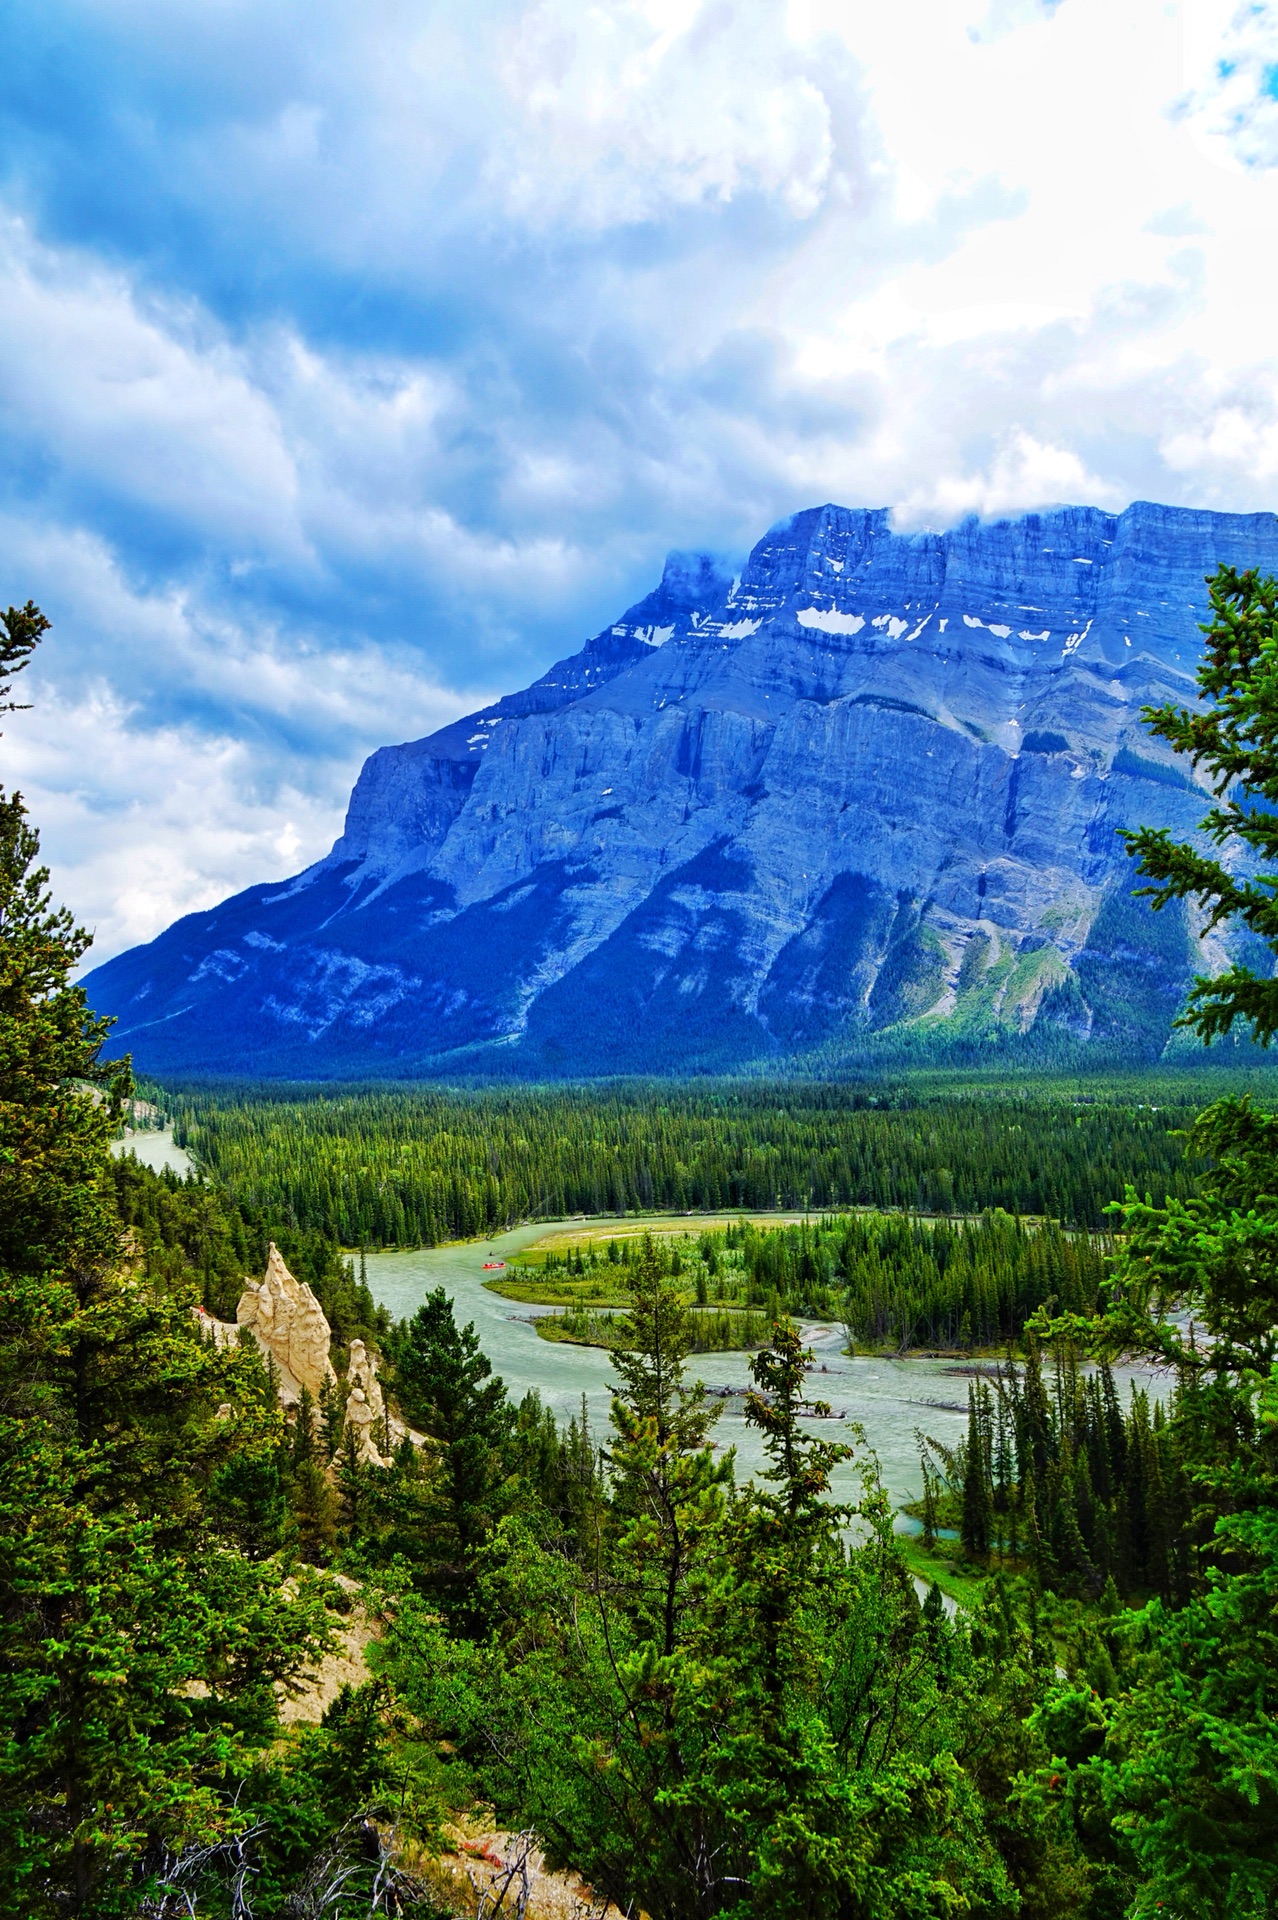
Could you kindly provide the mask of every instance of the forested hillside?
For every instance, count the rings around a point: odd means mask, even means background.
[[[1105,1225],[1105,1209],[1131,1182],[1159,1202],[1192,1192],[1194,1173],[1178,1137],[1202,1102],[1202,1082],[1187,1076],[1086,1087],[1057,1083],[868,1089],[834,1085],[723,1083],[698,1089],[646,1081],[609,1089],[449,1092],[391,1087],[335,1092],[307,1089],[177,1092],[172,1096],[179,1139],[241,1200],[352,1245],[425,1244],[488,1232],[527,1219],[651,1209],[876,1207],[969,1214],[997,1207],[1095,1230]]]
[[[1161,1170],[1166,1198],[1128,1193],[1112,1247],[1008,1215],[926,1226],[903,1216],[710,1233],[695,1257],[763,1290],[769,1321],[744,1406],[769,1464],[751,1484],[714,1440],[718,1408],[688,1367],[695,1306],[648,1234],[630,1252],[607,1427],[558,1423],[531,1394],[517,1406],[441,1289],[389,1329],[315,1213],[300,1220],[307,1140],[338,1142],[339,1101],[191,1102],[187,1124],[227,1143],[220,1184],[158,1176],[109,1155],[129,1076],[101,1060],[106,1031],[71,978],[87,940],[53,904],[21,799],[0,793],[0,1908],[11,1920],[493,1920],[500,1909],[535,1920],[520,1878],[532,1844],[576,1876],[559,1909],[662,1920],[1233,1920],[1273,1920],[1278,1886],[1278,1117],[1230,1095],[1200,1114],[1178,1164],[1166,1116],[1129,1099],[1100,1111],[1061,1094],[1036,1128],[1026,1098],[860,1108],[832,1091],[747,1095],[738,1134],[723,1090],[671,1111],[663,1153],[698,1137],[802,1160],[821,1130],[866,1125],[864,1160],[892,1193],[946,1167],[958,1202],[986,1168],[1019,1194],[1070,1177],[1078,1214],[1103,1202],[1080,1135],[1093,1126],[1115,1165]],[[914,1310],[1008,1324],[1036,1301],[1023,1356],[974,1383],[963,1444],[930,1455],[921,1552],[951,1524],[972,1604],[950,1619],[937,1586],[917,1589],[867,1442],[810,1393],[812,1360],[784,1307],[833,1280],[835,1261],[867,1278],[856,1309],[883,1332]],[[612,1151],[590,1100],[422,1103],[388,1100],[370,1192],[426,1110],[437,1164],[506,1198],[500,1148],[592,1175]],[[283,1239],[334,1319],[319,1390],[292,1398],[254,1339],[208,1328],[268,1239]],[[1278,1031],[1278,980],[1239,972],[1203,986],[1194,1022]],[[363,1623],[367,1665],[299,1718],[288,1707],[348,1619]],[[1177,1385],[1164,1410],[1118,1394],[1108,1367],[1123,1353],[1164,1364]],[[373,1375],[357,1338],[375,1343],[388,1396],[362,1451],[352,1421],[358,1353],[367,1426]],[[636,1167],[662,1098],[651,1088],[615,1094]],[[1170,892],[1216,885],[1157,838],[1142,851]],[[1250,789],[1278,794],[1278,756],[1249,751]],[[1224,610],[1256,622],[1255,582],[1220,586]],[[852,1456],[861,1473],[855,1504],[834,1504],[830,1475]],[[1260,674],[1266,739],[1278,736],[1278,678]],[[1263,635],[1278,659],[1278,587],[1265,586]],[[1233,638],[1220,673],[1247,683],[1249,651]],[[8,612],[9,664],[38,614]],[[557,1111],[570,1138],[560,1162],[546,1146]]]
[[[195,1288],[200,1303],[216,1318],[233,1319],[246,1274],[258,1274],[265,1265],[269,1243],[275,1240],[292,1272],[314,1289],[337,1341],[346,1346],[353,1337],[373,1338],[386,1331],[388,1320],[339,1248],[319,1230],[294,1227],[287,1218],[238,1203],[225,1189],[192,1175],[183,1180],[168,1170],[157,1174],[130,1155],[111,1160],[115,1210],[149,1280],[164,1287]]]

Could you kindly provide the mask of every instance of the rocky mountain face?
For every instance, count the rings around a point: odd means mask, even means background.
[[[859,1058],[1071,1051],[1144,1060],[1160,1054],[1191,974],[1224,961],[1181,911],[1154,916],[1131,896],[1133,874],[1117,829],[1146,822],[1190,834],[1208,797],[1140,723],[1143,704],[1192,700],[1208,574],[1222,561],[1278,572],[1278,520],[1137,504],[1117,516],[1079,507],[938,534],[894,535],[884,511],[812,508],[768,532],[736,578],[703,556],[672,555],[658,589],[532,686],[421,741],[380,749],[365,763],[333,852],[290,882],[255,887],[99,968],[88,980],[91,1005],[118,1018],[116,1038],[146,1070],[290,1075],[711,1071],[762,1061],[834,1065]]]

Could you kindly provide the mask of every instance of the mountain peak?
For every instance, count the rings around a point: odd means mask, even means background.
[[[1142,728],[1142,705],[1193,698],[1208,575],[1223,561],[1278,572],[1278,518],[1226,515],[1138,502],[1121,514],[1074,506],[938,532],[894,533],[887,509],[814,506],[769,529],[738,575],[712,554],[672,552],[656,589],[527,687],[429,737],[369,756],[332,854],[288,884],[252,889],[96,971],[89,992],[145,1069],[291,1074],[699,1070],[784,1061],[1090,1048],[1098,1056],[1147,1059],[1162,1051],[1191,973],[1223,963],[1220,939],[1203,944],[1179,909],[1154,917],[1136,900],[1119,829],[1147,821],[1190,835],[1207,802],[1191,774]]]

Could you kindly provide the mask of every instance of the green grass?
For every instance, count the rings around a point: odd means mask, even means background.
[[[577,1308],[625,1308],[629,1301],[628,1291],[606,1276],[618,1273],[616,1268],[603,1268],[601,1277],[590,1276],[578,1277],[556,1269],[543,1277],[539,1272],[515,1271],[511,1266],[500,1279],[484,1281],[484,1287],[502,1297],[525,1304]]]
[[[719,1308],[693,1309],[690,1326],[692,1354],[737,1351],[756,1351],[766,1343],[767,1321],[759,1312],[747,1310],[730,1311]],[[561,1314],[538,1316],[533,1323],[539,1337],[552,1342],[602,1347],[611,1347],[618,1337],[620,1316],[604,1310],[570,1307]]]
[[[549,1342],[609,1348],[616,1336],[616,1329],[602,1316],[572,1316],[568,1319],[560,1315],[543,1315],[536,1318],[533,1323],[538,1337]]]
[[[968,1561],[956,1541],[940,1541],[935,1549],[928,1549],[918,1535],[896,1535],[902,1556],[911,1574],[929,1583],[935,1582],[943,1593],[965,1608],[972,1608],[982,1598],[989,1576],[986,1570]]]

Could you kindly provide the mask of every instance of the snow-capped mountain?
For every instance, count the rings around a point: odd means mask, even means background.
[[[419,742],[382,748],[365,763],[333,852],[294,879],[255,887],[102,966],[88,978],[91,1005],[119,1018],[115,1039],[146,1069],[321,1076],[368,1073],[694,1071],[803,1056],[832,1063],[874,1050],[1076,1046],[1143,1059],[1161,1052],[1191,972],[1220,961],[1176,909],[1155,917],[1130,897],[1135,878],[1116,829],[1147,822],[1190,833],[1208,797],[1140,722],[1144,704],[1192,699],[1208,575],[1222,560],[1278,572],[1278,520],[1139,504],[1118,515],[1077,507],[938,534],[894,535],[886,512],[816,507],[769,531],[736,578],[705,556],[671,555],[659,588],[532,686]]]

